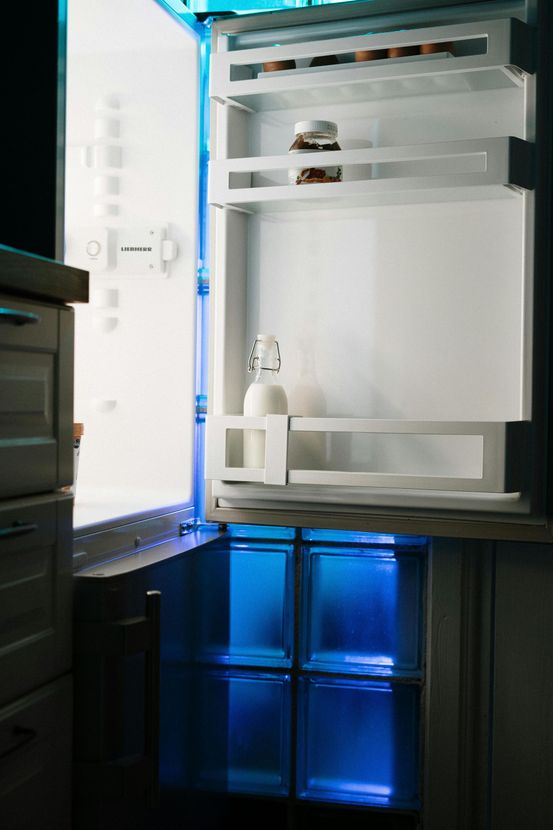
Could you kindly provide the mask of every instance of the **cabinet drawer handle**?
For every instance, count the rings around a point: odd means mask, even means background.
[[[36,738],[37,734],[36,730],[18,726],[14,726],[12,730],[12,737],[17,739],[15,743],[12,746],[0,753],[0,760],[5,758],[20,749],[25,745],[29,743]]]
[[[7,323],[14,325],[36,324],[40,322],[41,318],[38,314],[2,307],[0,307],[0,324]]]
[[[11,538],[26,535],[35,531],[39,528],[36,523],[24,523],[20,521],[15,521],[10,527],[0,528],[0,539]]]

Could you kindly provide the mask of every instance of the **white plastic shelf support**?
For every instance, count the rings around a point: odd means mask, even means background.
[[[209,162],[209,203],[219,207],[231,207],[252,212],[303,209],[307,204],[311,207],[345,206],[452,200],[475,198],[497,198],[533,188],[533,145],[519,138],[501,137],[435,143],[398,147],[384,147],[317,153],[317,166],[340,165],[346,170],[348,166],[365,165],[360,169],[378,170],[377,176],[360,180],[302,185],[279,184],[265,185],[271,175],[282,178],[288,168],[300,166],[300,157],[281,156],[229,159]],[[402,171],[399,175],[387,174],[385,169],[395,165]],[[254,186],[258,175],[263,174],[263,186]],[[248,175],[251,187],[242,186]]]
[[[525,76],[534,72],[533,29],[516,19],[502,19],[465,24],[431,27],[290,44],[279,46],[212,53],[210,94],[214,100],[256,111],[302,106],[320,101],[322,93],[327,103],[343,100],[367,100],[466,89],[490,89],[523,85]],[[351,57],[357,50],[383,50],[396,46],[410,46],[434,42],[459,44],[453,55],[435,61],[430,54],[425,61],[419,54],[414,60],[394,59],[354,63]],[[330,70],[322,72],[307,67],[291,72],[260,73],[263,62],[308,59],[335,54],[340,62]],[[408,84],[401,84],[402,79],[410,79]]]
[[[287,465],[289,418],[285,415],[269,415],[265,417],[242,416],[206,417],[206,478],[247,482],[259,482],[268,484],[283,485],[287,483]],[[261,430],[266,432],[265,451],[265,468],[228,467],[227,463],[228,451],[227,444],[228,430]]]
[[[290,417],[283,415],[253,417],[235,416],[208,416],[206,422],[206,478],[211,480],[273,484],[347,486],[491,493],[517,493],[522,489],[521,458],[530,422],[469,422]],[[481,475],[472,477],[429,475],[417,475],[396,473],[319,470],[286,470],[288,453],[288,432],[367,433],[385,435],[480,436],[482,440],[482,454]],[[266,464],[264,468],[245,468],[227,465],[228,450],[227,443],[229,430],[266,429]]]

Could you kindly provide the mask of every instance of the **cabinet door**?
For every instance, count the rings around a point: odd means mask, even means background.
[[[212,130],[209,201],[211,205],[212,266],[210,384],[206,447],[207,513],[209,519],[464,536],[549,538],[547,446],[548,404],[544,372],[549,348],[547,326],[550,249],[545,229],[551,218],[551,194],[545,173],[552,146],[549,51],[544,33],[551,33],[550,9],[538,3],[538,16],[524,9],[513,19],[496,3],[483,13],[468,2],[454,12],[442,6],[388,15],[381,4],[360,5],[241,17],[215,22],[211,68]],[[249,348],[259,332],[272,332],[279,340],[282,363],[278,379],[288,395],[288,415],[242,416]],[[339,148],[317,154],[318,168],[341,167],[343,179],[300,186],[288,182],[287,170],[299,163],[287,153],[299,122],[323,119],[337,123]],[[265,463],[253,468],[244,461],[244,437],[254,429],[265,435]]]
[[[0,498],[52,490],[59,486],[70,484],[72,480],[72,460],[71,437],[72,410],[73,316],[72,309],[27,302],[4,296],[0,298],[0,467],[3,473],[0,479]]]
[[[68,830],[71,826],[71,786],[72,686],[70,674],[0,710],[0,813],[3,830]]]
[[[5,502],[0,510],[0,705],[7,704],[20,696],[68,671],[71,666],[72,547],[71,520],[72,499],[68,497],[38,498]]]

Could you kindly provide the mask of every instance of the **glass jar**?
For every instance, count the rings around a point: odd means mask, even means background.
[[[304,121],[295,123],[295,139],[289,150],[289,154],[294,155],[299,154],[327,152],[341,149],[337,139],[337,126],[334,122],[318,120]],[[335,166],[306,166],[299,168],[291,168],[288,172],[288,180],[290,184],[300,185],[313,183],[342,182],[342,168],[339,164]]]

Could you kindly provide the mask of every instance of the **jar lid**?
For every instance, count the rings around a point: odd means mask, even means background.
[[[257,341],[266,342],[273,342],[276,340],[276,336],[272,334],[258,334],[256,338]]]
[[[337,135],[338,131],[337,124],[333,122],[321,120],[310,120],[308,121],[304,121],[296,122],[294,129],[296,134],[311,132],[316,132],[329,133]]]

